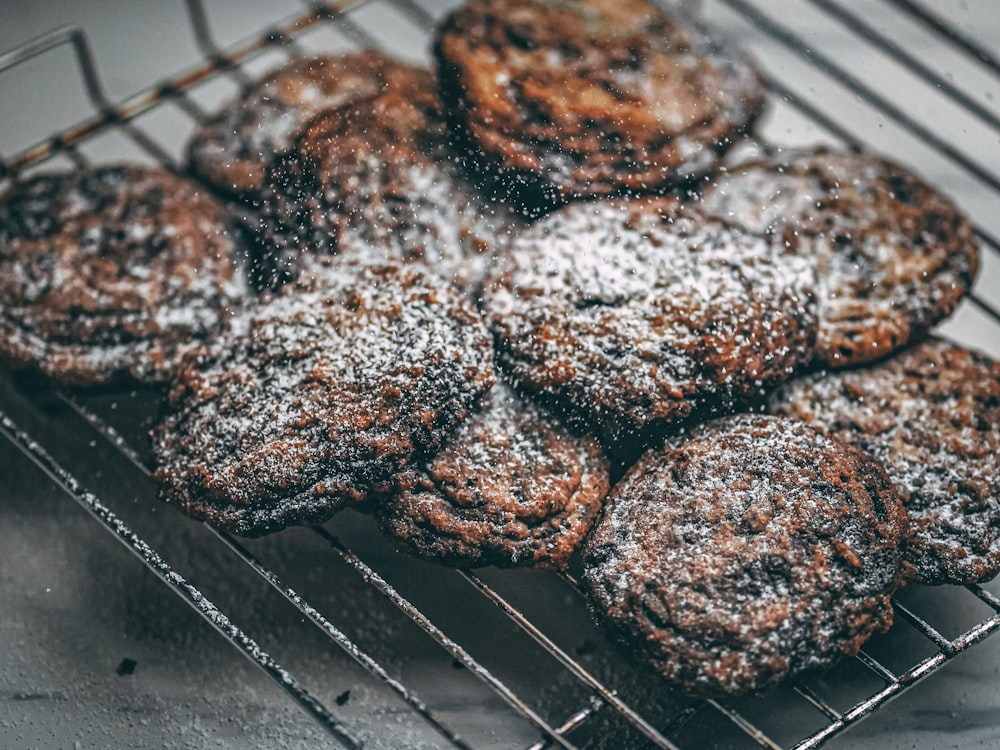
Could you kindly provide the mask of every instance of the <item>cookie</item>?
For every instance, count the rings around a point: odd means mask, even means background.
[[[689,434],[645,455],[610,492],[605,511],[583,548],[583,585],[596,618],[626,649],[683,692],[703,696],[737,695],[764,690],[807,670],[822,668],[857,652],[871,634],[888,629],[892,621],[891,595],[906,580],[901,548],[909,533],[905,511],[883,468],[873,457],[792,419],[743,414],[706,423]]]
[[[192,516],[241,535],[260,535],[294,524],[320,523],[347,503],[364,500],[370,492],[388,490],[398,475],[442,445],[494,383],[491,342],[485,324],[471,306],[445,283],[413,271],[390,267],[342,267],[321,293],[275,296],[247,312],[245,319],[206,351],[188,356],[171,390],[166,414],[153,434],[161,496]]]
[[[0,359],[15,367],[35,369],[60,384],[87,385],[106,383],[126,374],[146,383],[168,380],[182,352],[212,334],[243,300],[246,290],[245,274],[235,261],[238,249],[223,209],[196,184],[179,178],[160,168],[118,165],[71,172],[42,174],[14,184],[0,199]]]
[[[277,287],[294,280],[306,288],[321,282],[325,268],[350,260],[417,263],[452,281],[461,290],[474,288],[514,227],[515,217],[510,209],[485,198],[463,177],[449,150],[449,135],[442,118],[433,77],[427,70],[395,63],[383,94],[318,116],[306,129],[294,148],[269,170],[263,208],[259,278],[264,286]]]
[[[1000,364],[983,355],[934,338],[866,368],[815,374],[788,383],[768,400],[769,411],[802,419],[877,457],[885,466],[907,508],[916,535],[909,551],[919,581],[929,584],[970,583],[992,579],[1000,570],[1000,382]]]
[[[486,171],[496,171],[525,204],[556,204],[578,198],[655,190],[709,171],[735,138],[747,130],[763,108],[763,85],[752,63],[740,51],[642,0],[473,0],[444,19],[436,39],[435,52],[442,95],[457,129],[466,134]]]
[[[366,50],[342,55],[293,60],[245,88],[241,95],[196,131],[188,145],[188,158],[192,174],[224,193],[252,203],[259,199],[267,165],[278,155],[291,148],[296,137],[310,120],[321,111],[376,96],[384,87],[386,68],[396,64],[381,53]]]
[[[767,159],[736,166],[710,180],[701,200],[701,208],[746,229],[771,235],[792,252],[811,259],[817,265],[819,304],[818,363],[827,366],[844,366],[873,360],[924,337],[932,326],[950,314],[971,286],[978,267],[978,247],[971,225],[948,200],[898,165],[871,155],[792,150]]]
[[[379,511],[384,531],[420,557],[453,566],[542,567],[563,567],[593,524],[609,486],[608,463],[595,439],[573,434],[552,417],[517,395],[509,386],[498,384],[486,399],[482,411],[463,423],[450,443],[427,464],[404,478],[400,491],[385,499]]]
[[[784,255],[765,239],[679,209],[672,201],[578,202],[549,215],[519,235],[483,287],[482,305],[496,334],[499,361],[519,386],[558,406],[561,412],[599,429],[610,442],[658,433],[671,425],[725,411],[787,379],[811,349],[815,332],[812,267],[802,259]]]

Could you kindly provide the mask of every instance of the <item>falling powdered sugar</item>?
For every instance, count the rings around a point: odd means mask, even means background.
[[[200,128],[187,146],[193,172],[215,187],[247,200],[259,199],[266,166],[276,156],[291,148],[296,137],[312,118],[322,111],[376,96],[384,86],[386,66],[393,64],[389,58],[371,50],[335,56],[320,56],[293,60],[245,88],[238,98]]]
[[[519,223],[511,208],[491,199],[462,174],[449,147],[449,134],[442,117],[433,76],[426,70],[396,62],[389,67],[388,83],[380,96],[328,111],[315,118],[303,132],[294,147],[269,169],[262,204],[259,274],[261,285],[275,288],[293,281],[305,289],[321,283],[326,268],[346,262],[413,263],[434,271],[465,292],[474,290]]]

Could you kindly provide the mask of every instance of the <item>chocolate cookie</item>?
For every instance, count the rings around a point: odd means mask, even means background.
[[[258,200],[264,181],[265,168],[275,157],[291,148],[296,137],[310,120],[321,111],[376,96],[384,87],[387,68],[396,64],[389,58],[372,50],[340,55],[293,60],[247,87],[239,97],[196,131],[187,147],[191,170],[198,177],[218,189],[246,201]]]
[[[235,264],[236,249],[227,219],[219,205],[198,186],[156,167],[108,166],[90,170],[39,175],[15,184],[0,200],[0,358],[15,366],[37,369],[56,382],[75,385],[101,384],[127,373],[144,382],[168,380],[182,351],[208,336],[241,304],[247,288],[243,270]]]
[[[585,545],[583,583],[595,616],[625,647],[683,692],[707,696],[734,695],[763,690],[803,671],[826,667],[840,658],[855,654],[871,634],[888,629],[892,621],[891,595],[905,580],[901,549],[909,533],[905,511],[880,464],[862,452],[792,419],[740,414],[698,426],[690,434],[644,456],[610,492],[605,511]]]
[[[678,209],[670,201],[581,202],[564,207],[522,233],[484,286],[482,302],[497,336],[500,362],[520,386],[559,404],[563,410],[599,428],[612,442],[639,434],[656,433],[671,424],[724,411],[786,379],[810,352],[815,334],[811,266],[801,259],[785,255],[764,239]]]
[[[544,203],[557,203],[580,197],[619,194],[625,191],[647,192],[709,171],[737,135],[747,130],[763,107],[763,86],[753,66],[741,52],[642,0],[472,0],[443,21],[435,46],[442,95],[458,128],[466,133],[487,167],[499,171],[505,181],[523,196],[534,195]]]
[[[868,368],[817,374],[789,383],[769,399],[769,410],[802,419],[864,450],[882,461],[905,505],[916,533],[909,552],[919,580],[927,584],[968,583],[992,579],[1000,570],[1000,364],[982,355],[933,338]]]
[[[572,434],[552,417],[516,395],[510,387],[499,383],[487,398],[482,411],[463,424],[449,444],[427,464],[404,478],[400,491],[382,502],[380,513],[383,528],[390,536],[404,541],[410,550],[424,558],[455,566],[521,566],[562,567],[590,529],[608,490],[608,464],[595,440]]]
[[[363,500],[373,490],[387,490],[397,476],[444,442],[494,383],[491,344],[486,326],[467,302],[443,282],[398,267],[342,267],[321,293],[280,296],[261,303],[209,351],[187,357],[171,391],[166,416],[153,434],[162,497],[192,516],[242,535],[260,535],[289,525],[322,522],[347,502]]]
[[[810,258],[817,265],[819,314],[817,358],[822,365],[841,366],[872,360],[925,336],[933,325],[951,313],[971,285],[978,267],[978,248],[971,226],[950,202],[903,168],[872,155],[793,151],[735,167],[713,179],[702,198],[702,208],[751,231],[770,234],[795,254]]]
[[[263,207],[261,277],[266,286],[278,286],[295,279],[308,288],[323,276],[323,269],[348,259],[383,262],[418,262],[467,290],[477,285],[496,252],[502,246],[515,221],[511,210],[487,199],[462,177],[451,154],[432,75],[424,69],[395,64],[385,90],[377,97],[321,114],[308,126],[294,148],[269,170]]]

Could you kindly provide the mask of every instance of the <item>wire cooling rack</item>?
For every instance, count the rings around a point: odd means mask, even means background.
[[[265,618],[241,616],[242,583],[219,588],[214,579],[219,573],[266,588],[272,598],[284,601],[324,644],[358,667],[365,681],[403,708],[405,725],[425,744],[458,747],[654,747],[671,749],[717,747],[814,748],[855,724],[1000,629],[1000,600],[981,586],[905,590],[895,600],[896,624],[888,635],[875,638],[857,658],[760,698],[726,702],[695,700],[671,693],[626,665],[588,622],[572,579],[534,573],[432,569],[378,544],[369,519],[340,516],[324,526],[283,533],[302,537],[304,552],[268,540],[244,542],[204,525],[194,541],[225,561],[222,570],[191,563],[191,554],[176,550],[175,536],[189,545],[192,522],[173,512],[157,512],[144,433],[155,413],[158,393],[53,392],[45,385],[2,374],[0,381],[0,434],[139,559],[164,587],[190,606],[314,720],[336,747],[404,746],[398,727],[369,725],[345,708],[347,693],[332,694],[322,672],[298,658],[294,668],[273,657]],[[88,39],[78,27],[62,28],[0,56],[0,76],[36,59],[69,49],[89,108],[71,124],[0,158],[0,183],[62,159],[83,167],[92,161],[87,146],[112,135],[146,158],[181,171],[178,146],[213,110],[198,93],[221,81],[240,86],[260,71],[255,65],[311,53],[325,30],[343,46],[380,47],[385,15],[429,38],[437,10],[410,0],[304,4],[302,11],[275,21],[234,45],[217,44],[202,0],[187,0],[185,7],[197,56],[188,68],[118,102],[106,93]],[[790,113],[806,122],[814,135],[830,142],[886,150],[883,122],[924,148],[960,182],[968,181],[994,201],[1000,196],[1000,172],[974,155],[974,141],[945,135],[932,117],[923,116],[871,83],[848,61],[871,55],[930,92],[948,117],[970,118],[995,141],[1000,134],[997,109],[945,73],[934,71],[917,50],[900,47],[881,27],[840,0],[801,0],[850,44],[851,56],[824,53],[764,0],[719,0],[703,3],[703,18],[728,26],[762,47],[763,58],[791,61],[764,66],[771,100],[771,128]],[[879,0],[880,11],[916,28],[987,79],[1000,80],[1000,62],[991,50],[914,0]],[[961,340],[999,353],[1000,325],[995,282],[979,280],[954,332]],[[321,563],[354,580],[358,608],[378,599],[380,628],[359,627],[351,600],[334,603],[301,570]],[[405,625],[420,649],[444,656],[419,673],[394,656],[392,641]],[[1000,244],[988,218],[975,223],[989,280],[996,278]],[[454,710],[437,687],[459,673],[471,698],[463,710]],[[785,79],[782,64],[808,68],[828,86],[820,93]],[[156,127],[155,115],[168,111],[184,121],[180,129]],[[491,724],[486,731],[469,718],[475,710],[489,711]],[[101,459],[77,449],[102,441]],[[138,489],[138,500],[120,489],[122,482]]]

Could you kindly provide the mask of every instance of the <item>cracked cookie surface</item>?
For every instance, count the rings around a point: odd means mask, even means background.
[[[881,460],[904,502],[914,529],[914,539],[908,551],[919,581],[929,584],[972,583],[992,579],[1000,570],[1000,395],[1000,364],[986,356],[935,338],[864,368],[816,374],[787,383],[768,400],[769,411],[805,420]]]
[[[871,634],[888,629],[892,621],[891,595],[906,579],[902,548],[909,532],[905,511],[881,465],[869,456],[796,420],[758,415],[738,415],[706,423],[646,454],[610,492],[604,513],[584,546],[583,584],[595,616],[623,646],[684,693],[706,696],[735,695],[764,690],[804,671],[826,667],[842,657],[855,654]]]
[[[375,96],[386,86],[386,69],[395,63],[383,54],[368,50],[336,56],[324,56],[293,60],[246,87],[238,98],[213,117],[194,134],[188,146],[188,158],[193,174],[219,190],[248,202],[259,201],[266,168],[276,156],[291,148],[295,139],[308,122],[321,111]]]

